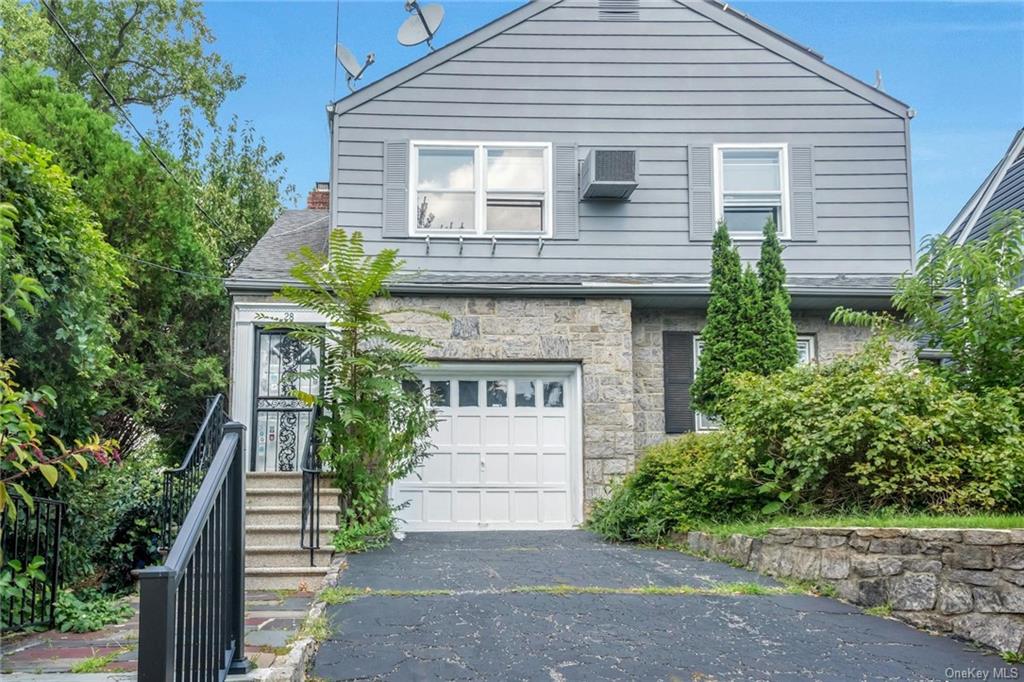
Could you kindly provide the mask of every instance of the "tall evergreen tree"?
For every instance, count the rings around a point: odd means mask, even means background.
[[[740,322],[742,269],[739,255],[732,243],[725,223],[721,220],[713,237],[710,291],[705,328],[701,332],[702,351],[700,357],[700,366],[691,389],[694,408],[710,416],[717,413],[716,407],[724,396],[724,376],[735,367],[736,355],[740,348]]]
[[[782,258],[782,247],[779,241],[775,222],[770,219],[765,223],[760,259],[757,265],[761,303],[761,310],[756,323],[760,327],[759,356],[755,371],[764,375],[769,375],[797,363],[796,329],[792,319],[790,308],[791,299],[786,287],[786,272]]]

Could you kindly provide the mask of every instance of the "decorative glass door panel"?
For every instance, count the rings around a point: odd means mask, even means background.
[[[318,393],[318,381],[314,378],[299,376],[317,367],[319,360],[319,351],[291,337],[283,330],[261,330],[257,331],[252,455],[250,459],[251,471],[299,471],[302,451],[310,425],[312,409],[291,394],[296,390],[314,394]]]

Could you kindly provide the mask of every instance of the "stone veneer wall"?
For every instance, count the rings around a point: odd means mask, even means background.
[[[662,331],[688,331],[696,333],[705,325],[704,311],[646,309],[633,311],[634,411],[636,424],[635,449],[639,453],[646,447],[665,439],[662,337]],[[838,356],[854,352],[864,344],[870,335],[870,330],[856,327],[838,326],[828,322],[828,312],[815,313],[794,312],[794,322],[800,335],[814,335],[817,361],[826,362]]]
[[[586,505],[605,495],[605,484],[633,469],[634,459],[633,351],[631,333],[631,302],[626,299],[597,298],[573,299],[428,296],[398,296],[380,302],[383,307],[444,311],[450,315],[450,321],[415,313],[399,313],[390,317],[393,328],[414,332],[432,339],[440,345],[432,355],[438,360],[510,361],[573,361],[582,363],[584,499]]]
[[[877,528],[774,528],[761,540],[737,534],[723,540],[702,532],[690,532],[685,543],[695,552],[732,561],[764,574],[832,584],[841,598],[866,607],[888,605],[896,617],[922,628],[952,634],[984,644],[997,650],[1024,654],[1024,530],[976,530]]]

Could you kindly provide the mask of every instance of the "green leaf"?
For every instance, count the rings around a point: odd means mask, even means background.
[[[38,468],[40,472],[49,484],[51,487],[55,486],[59,475],[58,470],[55,466],[48,464],[40,464]]]

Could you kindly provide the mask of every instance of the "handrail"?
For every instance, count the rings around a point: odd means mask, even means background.
[[[244,647],[244,465],[241,448],[245,426],[231,421],[223,426],[224,432],[206,473],[163,565],[140,570],[139,681],[144,682],[183,680],[224,680],[229,673],[245,673],[248,668]]]
[[[190,507],[201,482],[220,442],[226,417],[223,395],[219,394],[207,400],[207,409],[203,419],[180,466],[164,471],[164,480],[161,517],[161,548],[166,551],[173,539],[172,535],[175,526],[180,526],[187,511]]]
[[[302,509],[300,535],[300,548],[309,550],[310,566],[314,566],[316,551],[320,546],[320,478],[323,470],[319,455],[319,444],[316,432],[317,420],[320,414],[320,409],[317,405],[311,413],[301,461],[302,483]]]

